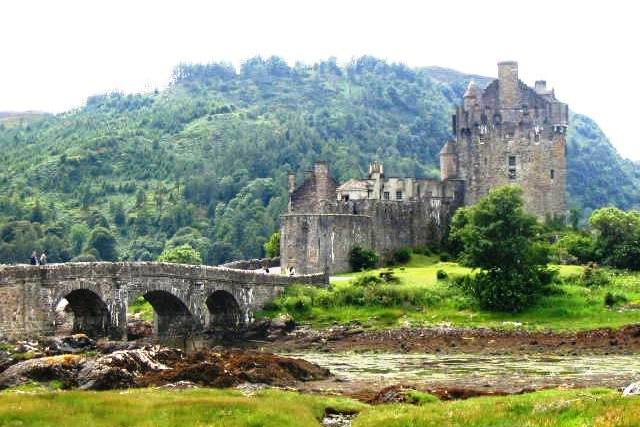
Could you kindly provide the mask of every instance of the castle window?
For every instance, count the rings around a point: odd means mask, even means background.
[[[402,191],[396,191],[396,200],[401,200],[403,199],[403,195]]]
[[[516,162],[516,156],[509,156],[508,159],[508,178],[511,180],[515,180],[517,176],[517,172],[516,171],[517,167]]]
[[[385,200],[390,200],[390,193],[386,191],[383,194],[384,201]]]
[[[550,171],[550,177],[552,181],[555,177],[555,171],[556,170],[552,169]]]

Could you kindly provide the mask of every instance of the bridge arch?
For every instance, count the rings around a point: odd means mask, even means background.
[[[60,310],[64,313],[57,311],[56,315],[63,314],[63,318],[68,315],[72,315],[72,333],[83,333],[93,338],[108,337],[111,331],[111,316],[107,305],[101,296],[93,290],[85,288],[77,288],[71,290],[56,300],[56,304],[53,310]]]
[[[182,336],[187,335],[197,327],[197,322],[188,305],[183,299],[168,290],[162,289],[148,289],[140,292],[130,301],[134,301],[140,296],[144,298],[152,307],[154,311],[154,334],[163,337]]]
[[[216,290],[208,296],[205,302],[208,310],[207,317],[207,327],[210,329],[238,329],[243,323],[243,312],[235,297],[229,292],[225,290]]]

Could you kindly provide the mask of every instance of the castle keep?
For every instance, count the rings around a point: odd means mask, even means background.
[[[426,179],[386,177],[382,163],[371,163],[367,179],[348,181],[340,185],[331,177],[328,165],[323,162],[315,163],[313,171],[306,172],[304,182],[297,188],[294,175],[289,176],[289,209],[282,217],[281,240],[281,261],[284,268],[294,267],[298,273],[337,272],[349,271],[349,251],[357,245],[384,255],[403,247],[415,247],[440,241],[445,235],[450,217],[458,206],[474,204],[494,187],[515,183],[522,187],[526,210],[542,219],[565,216],[566,209],[565,191],[566,179],[566,132],[568,124],[568,107],[556,99],[553,90],[548,90],[544,81],[537,81],[532,89],[519,80],[517,63],[509,61],[498,63],[498,77],[483,90],[472,81],[467,88],[462,105],[458,106],[452,120],[452,131],[455,138],[444,145],[440,153],[441,179]]]

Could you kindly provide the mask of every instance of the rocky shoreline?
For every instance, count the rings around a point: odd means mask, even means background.
[[[371,330],[358,323],[353,323],[320,330],[303,327],[298,328],[269,341],[256,344],[261,348],[268,351],[279,352],[285,350],[289,352],[302,351],[334,352],[351,351],[423,353],[445,354],[449,353],[508,354],[524,354],[541,353],[558,355],[595,354],[629,354],[640,353],[640,324],[629,325],[619,329],[605,328],[576,332],[530,331],[517,329],[509,330],[500,330],[485,328],[432,327],[426,328],[401,328],[381,330]]]

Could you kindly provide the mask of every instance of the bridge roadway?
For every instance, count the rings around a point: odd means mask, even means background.
[[[286,287],[294,283],[324,286],[328,283],[328,276],[322,274],[285,276],[252,270],[238,270],[219,266],[215,267],[151,262],[97,262],[54,264],[43,266],[17,265],[0,265],[0,339],[19,339],[54,334],[56,330],[56,308],[66,299],[73,316],[73,330],[95,337],[109,337],[113,339],[127,339],[127,308],[141,296],[154,308],[154,331],[158,336],[169,335],[174,336],[197,331],[222,328],[236,328],[248,325],[254,320],[254,313],[283,292]]]

